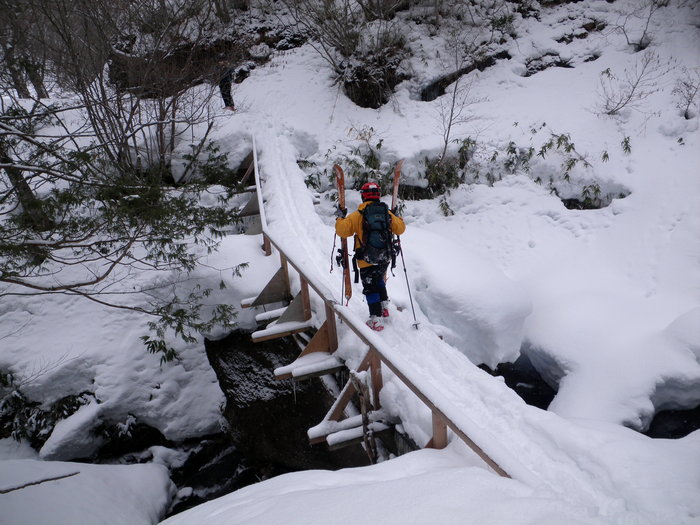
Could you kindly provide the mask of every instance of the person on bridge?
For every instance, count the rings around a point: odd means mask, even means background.
[[[375,182],[368,182],[361,187],[362,202],[355,211],[347,216],[347,209],[338,207],[336,213],[335,231],[341,237],[346,238],[354,235],[354,250],[353,265],[356,269],[355,283],[358,277],[357,266],[363,287],[363,291],[369,308],[369,318],[366,324],[374,330],[381,331],[384,327],[383,318],[389,316],[388,303],[389,301],[386,288],[386,275],[389,265],[395,258],[393,235],[402,235],[406,228],[403,219],[395,214],[396,210],[389,210],[387,205],[380,201],[380,186]]]

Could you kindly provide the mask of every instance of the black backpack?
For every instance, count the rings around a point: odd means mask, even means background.
[[[388,263],[393,261],[393,257],[391,225],[391,219],[387,205],[380,201],[372,201],[360,211],[362,218],[362,224],[363,232],[361,245],[355,252],[355,257],[374,265]]]

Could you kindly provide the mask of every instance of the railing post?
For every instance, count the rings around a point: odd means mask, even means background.
[[[372,386],[372,403],[375,411],[381,408],[380,399],[380,394],[383,384],[381,365],[381,359],[378,352],[373,348],[371,348],[369,353],[371,382]]]
[[[280,254],[280,262],[284,275],[284,283],[287,294],[291,297],[291,290],[289,274],[289,269],[286,257],[281,251]]]
[[[263,249],[266,256],[270,256],[272,253],[272,248],[270,240],[268,236],[264,233],[262,234],[263,238]]]
[[[376,464],[378,456],[376,443],[373,432],[370,429],[370,412],[371,410],[369,396],[369,387],[366,380],[359,380],[356,374],[351,372],[350,379],[357,393],[359,400],[362,419],[363,439],[364,447],[371,464]]]
[[[326,324],[328,332],[328,343],[329,349],[331,353],[338,349],[338,344],[337,330],[336,326],[335,311],[330,303],[324,299],[325,310],[326,316]]]
[[[444,449],[447,445],[447,425],[443,420],[437,413],[433,411],[432,414],[432,419],[433,435],[431,441],[431,448],[440,449]]]
[[[312,318],[311,309],[309,293],[309,288],[308,281],[300,274],[300,279],[301,291],[300,289],[302,303],[303,313],[303,319],[306,321]]]

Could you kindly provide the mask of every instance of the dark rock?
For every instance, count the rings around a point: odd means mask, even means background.
[[[479,366],[492,375],[503,377],[507,385],[512,389],[528,404],[546,410],[556,394],[556,390],[545,382],[526,354],[522,353],[513,363],[500,363],[494,371],[484,365]]]
[[[318,378],[296,383],[289,380],[279,381],[274,378],[274,369],[291,363],[298,355],[299,349],[290,337],[261,343],[252,343],[249,334],[237,332],[220,341],[206,341],[207,354],[228,402],[224,414],[230,425],[230,432],[237,449],[250,461],[277,465],[290,470],[298,470],[318,468],[329,469],[368,464],[368,459],[360,447],[351,447],[330,453],[325,446],[310,446],[307,433],[307,429],[320,423],[334,401]]]
[[[541,0],[540,2],[542,6],[550,7],[553,6],[572,3],[578,3],[582,1],[583,0]]]
[[[208,436],[195,441],[191,440],[183,447],[189,451],[188,460],[181,466],[171,470],[171,478],[178,488],[189,487],[193,492],[175,503],[168,514],[170,516],[229,493],[264,479],[285,472],[266,465],[254,465],[247,461],[235,447],[232,442],[231,436],[225,433]]]
[[[544,381],[525,351],[524,350],[514,363],[500,363],[494,371],[483,365],[479,366],[491,375],[503,377],[507,385],[512,389],[528,404],[546,410],[556,394],[556,389]],[[670,439],[678,439],[700,429],[700,406],[687,410],[663,410],[656,413],[649,427],[643,434],[653,438]]]
[[[167,51],[156,51],[144,55],[133,54],[128,44],[124,49],[115,49],[110,56],[109,65],[109,78],[120,89],[146,97],[166,97],[175,95],[193,86],[206,82],[217,84],[226,70],[246,62],[248,58],[247,49],[253,44],[249,40],[220,40],[206,44],[186,44]]]
[[[307,39],[304,35],[285,28],[259,26],[251,28],[249,32],[205,42],[184,43],[171,49],[138,54],[134,50],[137,39],[134,35],[122,36],[114,45],[109,57],[109,78],[121,90],[152,98],[174,96],[191,87],[206,82],[216,85],[227,70],[234,70],[234,82],[241,83],[250,75],[250,71],[258,64],[268,62],[270,53],[260,54],[256,52],[261,45],[281,50],[288,50],[302,45]]]
[[[524,77],[528,77],[552,67],[569,68],[573,68],[573,66],[570,59],[565,59],[555,53],[547,53],[538,57],[534,57],[526,61],[526,71],[523,75]]]
[[[174,445],[166,439],[160,431],[146,424],[136,422],[133,424],[129,424],[128,427],[111,424],[104,424],[98,429],[105,439],[105,444],[100,449],[98,453],[98,457],[100,461],[110,458],[122,457],[131,454],[138,453],[152,446],[161,446],[170,447]]]

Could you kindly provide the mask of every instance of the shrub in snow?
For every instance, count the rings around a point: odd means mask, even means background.
[[[341,77],[347,96],[356,104],[361,107],[372,108],[379,108],[388,101],[396,85],[405,79],[399,68],[404,56],[398,41],[396,46],[383,49],[378,48],[365,54],[354,55],[351,60],[343,64]]]
[[[457,158],[449,156],[441,156],[443,157],[431,158],[425,157],[424,161],[425,169],[425,177],[427,181],[427,189],[428,193],[427,198],[431,198],[443,194],[451,188],[456,188],[463,180],[462,172],[458,169]]]
[[[598,113],[608,115],[617,115],[625,108],[641,111],[643,101],[659,90],[659,83],[669,70],[662,64],[657,53],[648,50],[637,60],[631,69],[626,69],[621,77],[615,75],[609,67],[600,73],[598,94],[600,101],[597,109]]]
[[[58,422],[72,415],[82,407],[95,399],[92,393],[87,392],[66,396],[52,403],[48,406],[43,406],[38,402],[28,399],[20,389],[22,382],[15,379],[11,373],[0,371],[0,438],[11,437],[18,441],[27,441],[36,449],[41,448],[53,431]]]
[[[621,21],[615,28],[624,35],[628,45],[633,47],[635,51],[641,51],[647,48],[652,42],[652,36],[649,30],[653,27],[652,20],[655,15],[661,8],[669,5],[670,0],[643,0],[636,5],[635,8],[624,14]],[[639,25],[640,23],[644,26],[636,30],[640,33],[636,38],[631,36],[632,28]]]
[[[310,43],[329,64],[351,100],[361,107],[378,108],[387,102],[395,86],[404,78],[399,69],[405,54],[403,37],[396,22],[391,19],[398,4],[392,6],[387,2],[360,2],[356,4],[344,1],[326,2],[315,0],[283,0],[284,4],[293,20],[303,32],[314,36]]]
[[[364,183],[371,180],[378,183],[382,190],[382,194],[390,193],[393,180],[393,166],[382,160],[381,155],[383,144],[383,139],[377,137],[375,129],[370,126],[359,128],[351,128],[349,132],[351,136],[351,142],[347,145],[349,151],[333,158],[333,163],[341,165],[344,169],[347,189],[359,190]],[[316,162],[307,160],[297,161],[301,168],[316,169],[304,179],[307,186],[319,190],[327,190],[335,187],[335,176],[329,169],[325,172],[318,171]],[[325,155],[325,159],[329,158],[330,151]]]
[[[675,97],[676,107],[682,112],[684,119],[690,119],[695,117],[697,109],[700,89],[700,68],[696,68],[692,70],[685,68],[683,70],[683,77],[677,79],[676,84],[672,92]]]

